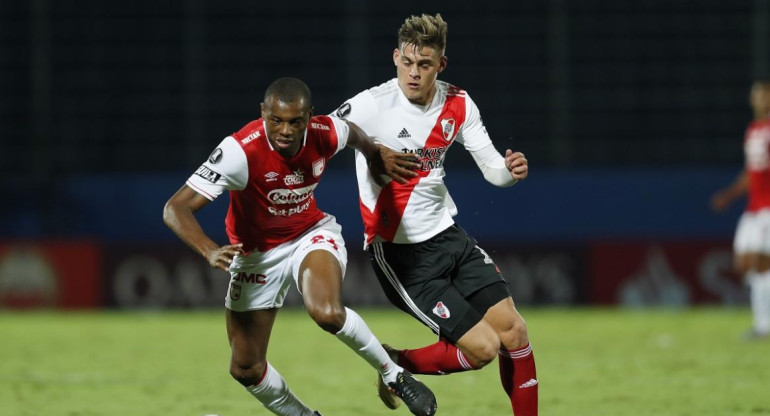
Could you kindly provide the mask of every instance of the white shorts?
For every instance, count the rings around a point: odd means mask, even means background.
[[[766,254],[770,255],[770,208],[756,212],[744,212],[740,218],[737,228],[734,241],[733,248],[736,254],[757,253]]]
[[[341,226],[337,224],[334,216],[327,215],[302,235],[291,241],[287,242],[265,252],[253,252],[246,256],[236,256],[229,269],[231,276],[230,283],[225,301],[225,307],[234,311],[244,311],[261,309],[280,308],[283,303],[292,279],[299,290],[298,277],[300,264],[309,252],[317,250],[324,250],[333,254],[338,260],[344,277],[347,261],[347,253],[341,233]]]

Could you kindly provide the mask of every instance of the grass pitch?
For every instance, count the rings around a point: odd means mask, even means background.
[[[0,416],[49,415],[77,416],[108,415],[198,416],[271,415],[228,375],[229,346],[226,341],[223,312],[32,312],[1,312],[0,317]],[[740,338],[751,320],[747,309],[634,310],[600,309],[521,309],[528,323],[538,367],[541,415],[599,416],[638,415],[770,415],[770,341],[745,342]],[[375,394],[374,373],[361,359],[333,337],[318,329],[301,309],[280,311],[269,349],[269,359],[303,401],[328,416],[410,415],[404,405],[394,412],[382,406]],[[439,403],[438,416],[464,416],[511,415],[510,407],[499,382],[495,362],[482,370],[454,375],[421,377],[436,393]],[[416,347],[435,340],[428,330],[402,313],[391,310],[358,309],[380,339],[398,347]]]

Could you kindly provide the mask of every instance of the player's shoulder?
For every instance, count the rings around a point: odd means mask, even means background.
[[[232,134],[232,136],[240,145],[244,147],[258,139],[266,137],[264,130],[264,126],[261,117],[260,119],[251,121],[244,126],[240,129]]]
[[[436,84],[437,92],[448,97],[455,97],[453,96],[463,97],[463,98],[468,96],[467,91],[446,81],[438,80],[437,79]]]
[[[398,94],[398,82],[396,78],[394,78],[381,84],[370,88],[364,91],[370,95],[373,99],[378,100],[385,99],[390,96],[394,96]]]
[[[325,115],[315,115],[310,118],[308,125],[308,129],[315,132],[329,132],[333,131],[334,122],[331,116]]]

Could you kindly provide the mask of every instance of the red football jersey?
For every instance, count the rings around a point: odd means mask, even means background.
[[[204,163],[187,181],[187,185],[212,201],[225,190],[230,190],[230,203],[225,222],[231,244],[243,243],[244,249],[247,253],[254,250],[265,251],[296,238],[325,216],[317,206],[314,192],[329,159],[347,144],[349,129],[344,121],[328,116],[315,116],[310,119],[302,147],[293,158],[285,158],[273,149],[267,138],[263,120],[252,121],[237,132],[225,138]]]
[[[746,132],[744,144],[745,158],[745,166],[748,173],[748,202],[746,210],[752,212],[770,208],[770,120],[755,122],[750,124]]]

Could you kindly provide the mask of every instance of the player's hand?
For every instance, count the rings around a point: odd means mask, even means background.
[[[711,199],[711,207],[715,212],[720,213],[724,212],[728,208],[732,201],[732,199],[728,193],[729,192],[724,192],[719,192],[713,195]]]
[[[385,146],[378,144],[380,158],[374,158],[369,161],[369,166],[372,176],[379,185],[382,186],[380,175],[386,175],[400,183],[407,184],[409,179],[419,176],[414,170],[420,167],[419,159],[417,155],[413,153],[397,152]]]
[[[227,271],[228,271],[231,263],[236,255],[241,255],[244,253],[243,248],[243,244],[239,243],[234,245],[225,245],[209,251],[207,255],[207,260],[212,267]]]
[[[505,166],[509,171],[512,178],[516,180],[520,180],[525,179],[528,175],[528,162],[526,158],[523,153],[519,152],[514,152],[510,149],[507,149],[505,156]]]

